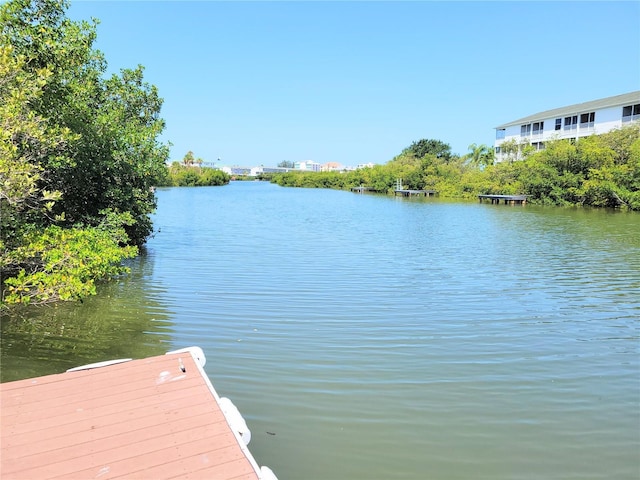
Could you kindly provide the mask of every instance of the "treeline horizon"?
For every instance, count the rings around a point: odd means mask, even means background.
[[[362,185],[381,193],[393,193],[400,178],[404,188],[418,190],[435,190],[441,198],[470,199],[482,194],[528,195],[528,202],[541,205],[606,207],[640,211],[640,123],[634,123],[604,134],[582,137],[575,141],[562,139],[546,142],[545,149],[536,151],[529,145],[510,142],[505,149],[506,160],[494,164],[493,149],[484,145],[471,145],[469,154],[461,156],[451,154],[448,144],[438,140],[418,140],[385,164],[346,172],[314,172],[292,171],[284,173],[263,174],[261,178],[286,187],[348,189]]]

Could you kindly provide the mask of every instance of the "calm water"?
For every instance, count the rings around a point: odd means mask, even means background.
[[[132,276],[102,289],[100,295],[79,305],[65,305],[36,310],[2,322],[2,381],[45,374],[93,361],[160,354],[170,349],[194,344],[203,347],[208,359],[206,369],[218,391],[234,400],[253,432],[251,449],[258,462],[270,466],[281,479],[640,479],[640,215],[602,211],[442,202],[434,199],[404,199],[327,190],[287,189],[254,181],[222,187],[160,190],[155,237],[149,241],[147,254],[132,263]]]

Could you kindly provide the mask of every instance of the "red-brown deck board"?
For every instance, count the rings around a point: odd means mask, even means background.
[[[228,424],[200,368],[189,353],[179,353],[126,362],[98,368],[0,384],[0,475],[1,479],[170,479],[211,479],[258,480],[256,468]],[[182,373],[180,360],[185,369]]]

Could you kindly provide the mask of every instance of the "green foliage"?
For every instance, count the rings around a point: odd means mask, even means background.
[[[22,56],[15,56],[13,46],[0,44],[0,126],[0,210],[0,248],[12,248],[17,244],[21,235],[30,224],[42,224],[50,220],[54,204],[60,197],[60,192],[40,188],[40,181],[44,173],[40,164],[46,157],[60,157],[66,144],[75,138],[68,129],[53,126],[30,109],[29,105],[38,101],[42,94],[42,90],[50,76],[49,69],[40,69],[32,72],[24,71],[26,59]]]
[[[127,227],[130,243],[141,245],[152,230],[149,214],[156,208],[155,197],[151,189],[163,172],[169,148],[156,141],[165,126],[159,115],[162,102],[155,87],[143,82],[143,68],[127,69],[104,80],[106,63],[101,53],[92,47],[96,37],[96,22],[73,22],[65,17],[66,2],[62,0],[13,0],[1,6],[2,47],[11,49],[17,74],[29,77],[39,76],[39,89],[30,93],[31,100],[26,106],[28,115],[41,119],[50,131],[64,135],[66,141],[58,144],[57,152],[43,154],[31,143],[20,151],[24,160],[41,173],[36,181],[38,189],[61,193],[61,197],[52,207],[52,215],[64,215],[64,220],[58,220],[58,224],[68,226],[78,225],[96,226],[103,220],[100,211],[108,208],[133,214],[134,222]]]
[[[204,161],[200,158],[196,159],[192,151],[188,151],[185,155],[182,162],[185,166],[192,166],[196,164],[201,165]]]
[[[501,145],[502,153],[506,161],[510,162],[517,161],[525,159],[534,152],[533,148],[529,143],[525,141],[521,142],[516,141],[515,139],[511,139],[511,140],[503,142]]]
[[[66,0],[11,0],[0,5],[0,186],[0,272],[5,288],[3,302],[36,303],[80,297],[93,291],[93,282],[119,271],[118,263],[136,250],[124,245],[141,245],[152,231],[150,216],[157,203],[152,187],[165,177],[168,146],[157,142],[165,124],[159,116],[162,102],[155,87],[144,82],[142,66],[105,78],[106,63],[101,53],[93,48],[97,22],[72,21],[65,17]]]
[[[168,169],[166,178],[157,185],[162,186],[219,186],[228,184],[230,180],[230,176],[224,172],[218,169],[188,165],[177,162],[173,162]]]
[[[565,205],[576,204],[603,207],[621,207],[638,210],[640,206],[637,201],[640,184],[640,167],[634,144],[640,140],[640,128],[637,124],[618,129],[602,135],[594,135],[580,139],[575,144],[565,140],[549,142],[545,149],[528,158],[524,163],[521,176],[524,192],[531,195],[533,201],[546,204]]]
[[[421,139],[421,140],[414,142],[402,152],[402,154],[412,156],[418,158],[422,158],[426,155],[432,155],[440,159],[447,161],[451,158],[451,149],[449,145],[439,140],[429,139]]]
[[[494,149],[484,144],[478,145],[474,143],[468,146],[469,152],[465,157],[470,164],[483,168],[487,166],[492,165],[494,161]]]
[[[545,150],[534,152],[531,146],[511,142],[502,148],[510,160],[493,165],[493,156],[488,146],[471,144],[470,153],[462,157],[445,157],[426,150],[428,146],[447,145],[436,141],[415,142],[386,164],[344,173],[320,174],[312,172],[292,172],[274,175],[273,182],[286,186],[336,188],[347,188],[363,185],[379,192],[390,193],[395,189],[396,179],[401,178],[404,186],[411,189],[435,189],[442,198],[476,198],[478,194],[528,194],[530,202],[551,205],[587,205],[601,207],[617,207],[640,211],[640,125],[636,123],[608,133],[581,138],[575,143],[565,140],[548,142]]]
[[[122,247],[120,242],[127,238],[123,228],[106,222],[103,226],[87,228],[62,228],[58,226],[49,226],[43,231],[27,236],[25,244],[14,250],[4,260],[20,266],[18,274],[5,280],[4,303],[9,304],[43,304],[55,301],[79,299],[94,294],[97,280],[106,279],[127,272],[126,268],[121,265],[122,259],[134,257],[138,251],[136,246]],[[112,221],[118,221],[116,217],[106,216]]]

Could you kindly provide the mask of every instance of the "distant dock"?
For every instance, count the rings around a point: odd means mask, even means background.
[[[492,204],[499,204],[501,200],[504,201],[504,204],[518,204],[525,205],[527,200],[528,195],[496,195],[482,194],[478,195],[479,201],[482,202],[485,200],[490,200]]]
[[[397,196],[399,195],[407,197],[414,196],[424,196],[428,197],[431,196],[435,196],[437,192],[434,190],[422,190],[402,189],[397,189],[394,191],[394,195]]]
[[[402,186],[402,182],[399,178],[396,182],[396,187],[394,191],[394,195],[398,197],[398,195],[407,197],[414,196],[427,196],[425,197],[434,196],[437,194],[437,190],[428,190],[406,189]],[[377,192],[379,191],[371,187],[362,185],[355,187],[351,187],[350,191],[357,193],[373,192]]]
[[[407,189],[403,187],[402,183],[402,179],[398,178],[396,181],[396,187],[394,191],[394,196],[398,196],[398,195],[406,197],[415,196],[424,196],[428,197],[430,196],[434,196],[438,193],[434,190],[427,190]]]
[[[362,186],[355,187],[351,187],[351,191],[357,193],[373,192],[377,192],[378,191],[372,188],[373,187],[368,187],[361,185]]]

